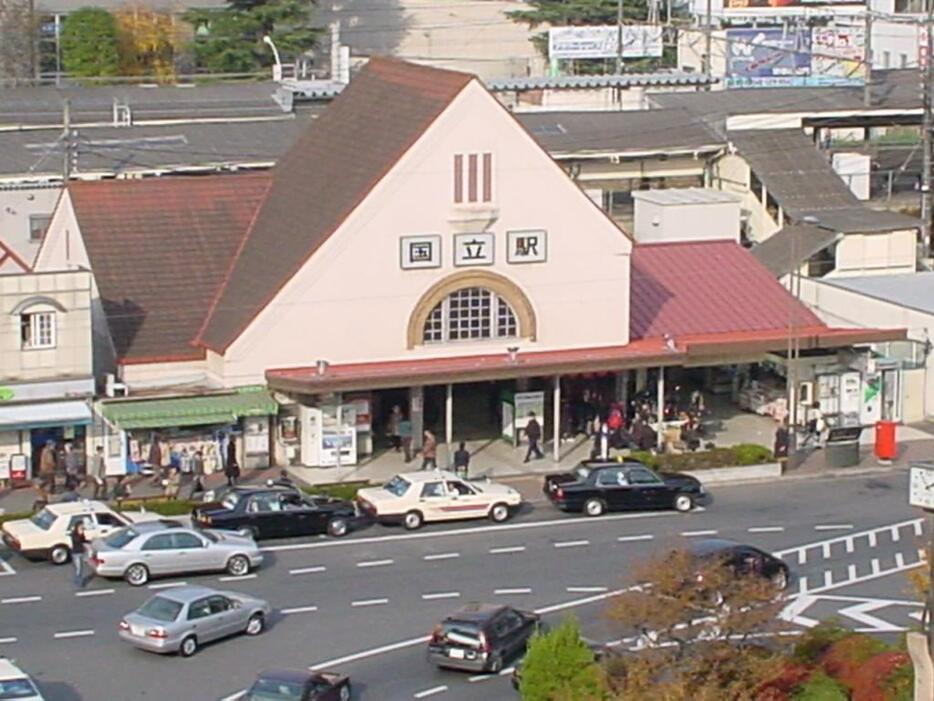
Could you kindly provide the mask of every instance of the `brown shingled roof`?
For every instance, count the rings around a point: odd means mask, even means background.
[[[200,331],[199,342],[219,352],[225,350],[348,216],[474,77],[468,74],[431,68],[384,58],[373,58],[279,162],[273,173],[273,182],[252,226]]]
[[[255,173],[157,179],[88,181],[70,183],[68,189],[104,307],[118,360],[126,363],[203,358],[204,350],[192,345],[208,309],[271,181],[269,172]]]

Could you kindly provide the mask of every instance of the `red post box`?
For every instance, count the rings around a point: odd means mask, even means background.
[[[875,427],[875,432],[874,453],[877,459],[889,461],[894,460],[897,456],[898,448],[896,438],[896,425],[895,421],[881,420],[876,422]]]

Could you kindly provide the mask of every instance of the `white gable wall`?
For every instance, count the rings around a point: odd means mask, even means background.
[[[66,189],[59,199],[35,262],[35,271],[58,271],[82,268],[90,269],[89,258],[82,238],[70,194]]]
[[[223,374],[227,386],[262,381],[268,368],[307,366],[322,358],[333,364],[506,352],[507,346],[518,345],[522,351],[622,345],[628,343],[630,240],[601,212],[501,106],[475,81],[465,89],[341,226],[224,353]],[[537,316],[537,340],[466,341],[407,348],[406,335],[410,315],[423,294],[440,279],[470,269],[453,266],[453,155],[493,153],[493,199],[500,216],[486,230],[495,234],[495,265],[475,268],[503,275],[523,290]],[[400,236],[438,234],[442,237],[441,268],[404,271],[400,265]],[[509,265],[506,261],[507,230],[547,230],[548,262]]]

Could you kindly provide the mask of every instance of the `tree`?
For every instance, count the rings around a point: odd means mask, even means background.
[[[182,28],[173,14],[154,10],[148,7],[136,5],[117,10],[115,14],[118,29],[121,69],[122,75],[151,75],[163,81],[172,81],[175,76],[175,64],[176,56],[184,42]]]
[[[0,80],[19,80],[35,78],[35,57],[36,25],[28,0],[0,0]]]
[[[757,689],[780,669],[788,643],[782,635],[787,626],[777,617],[782,605],[772,584],[755,576],[738,576],[721,561],[700,561],[687,552],[676,551],[638,567],[633,575],[641,584],[615,598],[610,608],[610,617],[640,632],[637,646],[642,648],[639,655],[608,675],[614,699],[666,701],[750,701],[756,697]]]
[[[263,37],[269,35],[282,55],[296,56],[314,47],[320,30],[312,26],[312,3],[302,0],[229,0],[229,8],[214,10],[190,10],[184,17],[194,26],[196,35],[193,47],[198,66],[214,73],[235,73],[254,72],[273,63],[273,56],[269,47],[264,44]]]
[[[78,10],[66,17],[62,30],[61,41],[62,62],[66,72],[76,77],[98,77],[115,76],[119,74],[120,62],[117,26],[114,16],[107,11],[99,8],[86,7]]]
[[[520,690],[523,701],[597,701],[605,698],[602,670],[595,660],[594,653],[581,638],[579,627],[574,619],[568,619],[554,629],[534,636],[530,642],[526,656],[522,665]]]

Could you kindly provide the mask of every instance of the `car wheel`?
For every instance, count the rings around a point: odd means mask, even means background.
[[[411,530],[417,530],[424,524],[424,518],[421,512],[414,510],[405,514],[403,522],[406,529]]]
[[[234,576],[244,576],[250,571],[250,563],[247,557],[240,555],[234,555],[227,561],[226,570],[229,575]]]
[[[340,701],[350,701],[352,694],[351,689],[349,683],[340,688],[339,697]]]
[[[149,572],[146,566],[141,564],[133,564],[125,570],[124,577],[125,581],[132,586],[141,586],[147,583],[149,579]]]
[[[182,640],[179,650],[179,653],[184,657],[190,657],[196,653],[198,648],[197,639],[193,636],[188,636]]]
[[[771,577],[771,581],[774,587],[779,590],[783,590],[787,587],[788,581],[788,573],[783,569],[781,569]]]
[[[348,523],[344,518],[338,517],[332,519],[328,522],[327,529],[328,534],[333,537],[342,537],[348,533]]]
[[[502,670],[503,665],[503,661],[501,655],[493,657],[488,666],[488,670],[490,673],[497,674]]]
[[[691,495],[682,493],[676,496],[674,502],[674,508],[679,512],[688,512],[694,507],[694,501]]]
[[[497,503],[490,509],[490,517],[492,521],[499,523],[508,520],[510,515],[508,505],[501,503]]]
[[[586,515],[593,517],[601,516],[605,510],[605,505],[602,500],[594,498],[595,499],[590,499],[585,503],[584,508]]]
[[[70,551],[68,547],[64,545],[55,545],[50,551],[49,558],[52,563],[56,565],[64,565],[70,560]]]
[[[263,614],[257,613],[250,617],[245,630],[245,634],[252,636],[258,635],[263,632],[265,625],[265,620]]]

